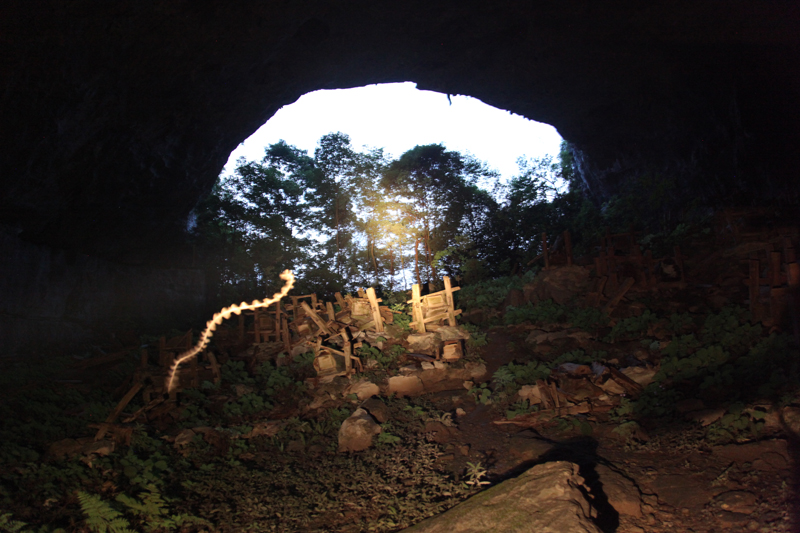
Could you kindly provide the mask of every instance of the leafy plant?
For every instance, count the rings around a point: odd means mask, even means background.
[[[489,388],[487,383],[481,383],[480,385],[476,385],[469,389],[469,393],[474,397],[475,401],[480,403],[484,405],[488,405],[492,403],[491,397],[492,395],[492,390]]]
[[[92,533],[135,533],[130,527],[130,523],[123,517],[121,513],[112,507],[98,496],[81,491],[78,491],[78,497],[82,511],[85,517],[85,521],[86,525]]]
[[[650,325],[657,321],[657,316],[649,310],[645,310],[640,316],[631,317],[620,320],[617,324],[615,324],[611,331],[603,341],[613,343],[621,339],[630,339],[646,331]]]
[[[480,488],[481,486],[490,484],[491,483],[482,479],[486,477],[487,472],[480,462],[473,463],[468,461],[466,475],[467,479],[466,484],[474,488]]]
[[[506,310],[504,317],[504,323],[508,325],[518,324],[524,322],[530,322],[534,324],[551,324],[563,321],[567,315],[567,309],[563,306],[556,303],[552,300],[547,300],[534,304],[529,302],[521,306],[517,307],[509,306]]]

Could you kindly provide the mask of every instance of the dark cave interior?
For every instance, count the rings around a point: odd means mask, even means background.
[[[5,388],[3,434],[13,443],[0,460],[0,527],[24,531],[14,519],[48,530],[103,531],[121,510],[132,526],[148,531],[395,531],[442,512],[477,492],[486,480],[497,495],[506,480],[521,488],[528,478],[562,480],[572,508],[558,512],[591,531],[751,530],[796,531],[797,442],[800,435],[800,398],[792,381],[798,376],[797,215],[800,196],[800,5],[789,1],[734,3],[719,0],[592,3],[579,0],[540,3],[407,1],[390,6],[360,0],[285,2],[47,0],[35,3],[11,0],[0,7],[0,139],[0,334]],[[610,236],[582,259],[553,254],[553,269],[507,277],[500,300],[481,306],[466,286],[457,299],[470,332],[460,364],[440,368],[440,353],[413,360],[408,328],[359,340],[372,374],[320,383],[302,352],[282,367],[272,353],[263,367],[252,342],[241,344],[255,323],[220,327],[215,343],[220,365],[205,358],[198,373],[214,368],[215,376],[173,398],[160,389],[136,389],[135,367],[160,358],[159,338],[171,327],[200,327],[210,316],[209,280],[195,264],[185,229],[188,215],[208,196],[230,152],[279,109],[311,91],[410,80],[427,90],[466,95],[557,128],[569,145],[579,194],[597,207],[632,189],[641,177],[677,184],[670,202],[706,214],[701,224],[664,237],[658,280],[637,246],[628,250]],[[322,478],[345,499],[386,490],[373,504],[334,507],[297,495],[318,492]],[[342,455],[342,429],[350,422],[372,432],[379,446]],[[261,485],[266,508],[292,497],[278,517],[243,497]],[[134,402],[107,424],[103,420],[128,392]],[[439,518],[416,526],[423,531],[457,527]],[[343,300],[326,312],[329,321],[355,306]],[[235,504],[221,497],[226,483],[237,488]],[[498,518],[464,510],[477,523]],[[562,292],[587,304],[579,312]],[[260,467],[271,480],[244,473]],[[435,489],[419,490],[418,474]],[[341,484],[352,473],[359,488]],[[544,421],[541,409],[562,414]],[[631,367],[654,370],[645,379]],[[540,494],[529,505],[549,506]],[[291,459],[269,462],[278,451]]]

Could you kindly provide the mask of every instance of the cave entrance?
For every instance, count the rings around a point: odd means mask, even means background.
[[[222,174],[230,173],[235,169],[237,159],[261,160],[265,147],[281,140],[312,154],[322,136],[337,131],[350,136],[353,148],[383,148],[388,156],[397,157],[417,145],[442,144],[449,150],[471,154],[499,173],[505,182],[518,173],[517,158],[557,157],[562,139],[555,127],[488,105],[473,97],[462,95],[451,95],[417,89],[413,82],[371,85],[349,89],[320,90],[305,94],[294,103],[283,107],[274,116],[233,151]]]
[[[316,285],[336,286],[343,290],[372,285],[408,289],[412,283],[433,287],[444,275],[461,273],[460,263],[450,256],[481,247],[492,211],[508,200],[508,191],[517,183],[550,173],[561,188],[565,185],[551,171],[551,162],[558,162],[562,139],[554,127],[493,107],[471,97],[418,90],[412,81],[309,93],[279,111],[231,154],[219,182],[236,206],[231,212],[251,213],[240,220],[231,214],[226,222],[242,229],[248,241],[261,243],[249,247],[248,263],[270,265],[275,257],[288,254],[283,249],[299,250],[294,258],[280,267],[294,269],[301,280],[330,280]],[[274,268],[258,267],[251,277],[254,287],[274,278]],[[256,248],[266,248],[269,241],[270,252],[259,260]],[[412,179],[398,176],[404,172],[417,175]]]

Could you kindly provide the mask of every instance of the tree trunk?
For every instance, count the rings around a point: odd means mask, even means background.
[[[419,266],[419,246],[420,240],[417,236],[415,239],[415,270],[417,279],[417,283],[422,287],[422,283],[421,278]]]

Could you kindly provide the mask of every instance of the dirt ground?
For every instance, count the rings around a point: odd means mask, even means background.
[[[798,473],[798,442],[778,433],[765,440],[712,447],[704,444],[695,425],[689,424],[649,428],[647,442],[632,443],[613,434],[614,424],[592,416],[590,435],[548,427],[536,429],[494,424],[502,415],[490,406],[477,404],[466,391],[438,393],[432,400],[441,410],[463,409],[466,413],[456,418],[459,432],[447,445],[453,452],[443,458],[454,472],[463,471],[468,462],[480,461],[488,469],[488,479],[495,483],[516,475],[538,463],[554,460],[567,460],[579,464],[599,513],[598,522],[605,531],[622,533],[651,532],[685,532],[708,533],[733,531],[784,532],[800,531],[800,489]],[[483,354],[489,375],[516,356],[508,347],[510,342],[521,344],[523,331],[512,328],[493,328]],[[609,504],[608,485],[613,485],[615,507]]]

